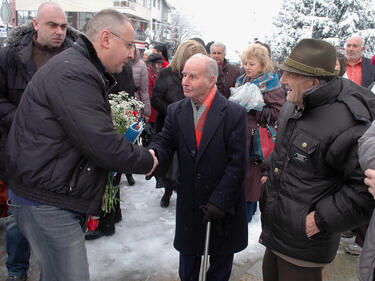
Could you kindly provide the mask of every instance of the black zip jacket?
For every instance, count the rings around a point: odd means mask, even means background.
[[[346,79],[337,78],[326,84],[303,93],[304,110],[296,110],[296,106],[287,102],[280,112],[278,124],[278,135],[274,151],[264,164],[267,168],[268,180],[263,186],[260,204],[262,223],[261,243],[271,249],[293,258],[319,263],[330,263],[334,258],[338,248],[341,232],[362,224],[368,221],[374,207],[374,201],[363,181],[364,174],[359,165],[357,149],[357,141],[370,125],[375,116],[375,96],[368,90]],[[320,232],[309,239],[305,231],[306,215],[315,210],[315,219]]]
[[[7,145],[7,155],[10,189],[20,196],[41,203],[51,205],[86,214],[97,214],[100,208],[102,195],[104,190],[107,171],[116,171],[126,173],[145,173],[151,170],[153,163],[152,157],[148,151],[141,147],[130,144],[123,135],[117,133],[112,123],[110,106],[107,95],[114,83],[114,78],[105,71],[92,45],[83,35],[73,46],[53,58],[35,74],[25,90],[9,133]]]

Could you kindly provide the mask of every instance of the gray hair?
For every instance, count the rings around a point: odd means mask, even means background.
[[[85,36],[92,40],[95,40],[103,29],[107,29],[114,32],[119,33],[123,27],[124,23],[130,20],[123,14],[113,9],[104,9],[97,13],[88,23],[86,27],[86,31]]]
[[[210,47],[210,53],[212,53],[213,46],[214,47],[222,47],[223,49],[223,53],[226,54],[226,48],[225,44],[224,44],[221,42],[214,42]]]
[[[359,35],[357,34],[355,34],[353,35],[346,40],[349,41],[347,40],[355,38],[359,39],[361,46],[362,47],[364,47],[364,42],[363,38]],[[346,43],[347,45],[347,42]]]
[[[218,76],[218,66],[217,62],[213,59],[204,54],[200,53],[197,53],[190,57],[186,62],[186,63],[190,61],[191,60],[198,59],[202,59],[205,61],[206,65],[206,79],[208,82],[210,78],[213,77],[215,78],[215,84],[216,84]]]

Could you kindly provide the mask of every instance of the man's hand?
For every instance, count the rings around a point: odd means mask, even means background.
[[[262,176],[261,179],[261,184],[263,185],[268,179],[268,177],[266,176]]]
[[[149,150],[149,151],[152,156],[154,160],[154,163],[152,168],[150,172],[145,175],[147,176],[151,176],[158,164],[159,164],[156,156],[154,150],[150,149]]]
[[[309,238],[314,235],[320,232],[320,231],[315,222],[315,216],[314,218],[315,212],[315,211],[311,212],[306,216],[306,234]]]
[[[368,188],[369,194],[370,192],[375,200],[375,170],[373,169],[367,169],[365,172],[366,177],[364,181],[366,185],[367,185],[370,187]]]

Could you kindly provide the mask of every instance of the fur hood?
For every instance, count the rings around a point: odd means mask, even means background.
[[[6,42],[7,46],[14,47],[18,45],[21,41],[22,38],[27,34],[34,33],[35,31],[33,27],[31,20],[30,22],[24,24],[16,27],[12,29],[8,36],[8,37],[5,42]],[[68,25],[67,28],[66,38],[70,38],[74,41],[76,41],[81,33],[81,32]]]

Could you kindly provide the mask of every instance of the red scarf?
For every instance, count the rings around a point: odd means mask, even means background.
[[[202,136],[205,123],[207,116],[213,100],[216,94],[216,89],[214,86],[209,93],[207,97],[201,106],[204,106],[205,108],[204,112],[203,112],[198,121],[195,127],[195,132],[197,148],[199,148],[199,146]]]

